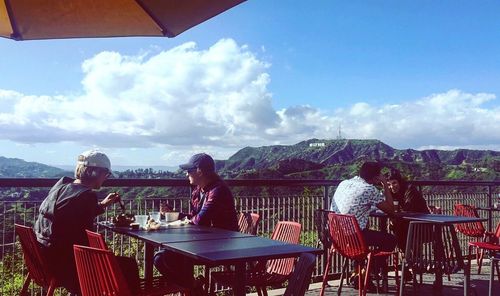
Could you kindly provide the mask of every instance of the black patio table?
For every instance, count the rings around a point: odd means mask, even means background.
[[[233,287],[234,295],[245,295],[245,263],[249,261],[255,261],[282,258],[297,257],[304,253],[322,254],[323,250],[297,244],[292,244],[256,236],[250,237],[241,237],[207,241],[197,241],[170,243],[164,244],[163,247],[169,250],[193,259],[201,264],[214,265],[234,265],[235,269],[236,281]]]
[[[393,214],[389,215],[383,212],[379,211],[373,211],[370,215],[374,217],[386,218],[389,217],[395,217],[400,218],[411,221],[417,221],[426,222],[438,225],[444,225],[465,223],[478,222],[482,222],[487,220],[486,218],[482,218],[470,217],[435,214],[418,213],[410,212],[397,212]],[[435,286],[436,290],[442,290],[442,275],[439,269],[436,272],[436,277]],[[466,271],[466,277],[464,280],[464,295],[469,295],[470,271],[468,274]],[[458,239],[455,232],[453,230],[452,235],[452,240],[458,244]],[[442,249],[442,242],[438,242],[438,249]],[[462,260],[463,264],[463,256],[458,260]]]
[[[161,246],[166,243],[181,242],[203,240],[203,241],[212,240],[242,237],[251,237],[251,235],[238,232],[211,227],[200,226],[187,224],[187,225],[170,226],[152,231],[148,231],[140,229],[135,230],[129,227],[119,227],[107,222],[99,222],[98,225],[114,232],[136,238],[145,242],[144,260],[145,264],[144,277],[147,282],[151,282],[153,278],[153,263],[154,249]]]
[[[115,227],[108,223],[98,223],[102,226],[114,232],[130,236],[145,242],[145,281],[151,281],[153,273],[153,258],[154,248],[160,246],[174,252],[195,260],[197,264],[222,265],[234,265],[237,277],[234,288],[234,295],[245,295],[245,263],[249,261],[265,260],[278,258],[297,257],[306,252],[320,254],[323,250],[296,244],[291,244],[265,238],[217,228],[193,225],[172,226],[152,231],[136,230],[126,227]]]

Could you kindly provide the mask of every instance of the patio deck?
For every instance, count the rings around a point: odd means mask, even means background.
[[[477,275],[477,266],[474,261],[472,262],[471,273],[471,296],[477,296],[488,295],[489,275],[490,270],[489,265],[489,260],[484,260],[481,275]],[[463,272],[459,272],[459,273],[451,275],[451,281],[449,281],[445,275],[443,278],[443,289],[441,295],[452,296],[463,296]],[[419,288],[417,292],[421,295],[439,295],[439,293],[434,293],[432,286],[434,279],[434,274],[426,274],[423,278],[423,283]],[[314,296],[319,295],[321,287],[321,283],[313,283],[310,286],[306,296]],[[325,292],[327,296],[337,295],[337,289],[339,281],[335,280],[328,283],[333,286],[327,288]],[[351,296],[359,295],[357,290],[344,283],[342,291],[342,295]],[[386,293],[379,293],[378,295],[396,295],[395,283],[392,277],[389,280],[389,291]],[[500,295],[500,284],[495,274],[495,281],[493,287],[494,295]],[[413,295],[413,288],[410,282],[405,285],[404,295]],[[283,295],[284,289],[268,290],[268,295]],[[377,293],[367,293],[367,295],[377,295]],[[253,296],[258,294],[249,294]]]

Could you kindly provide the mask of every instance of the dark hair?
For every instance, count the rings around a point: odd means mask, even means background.
[[[389,180],[395,180],[399,182],[400,184],[407,181],[402,177],[402,176],[399,170],[392,168],[391,168],[389,172],[389,173],[386,174],[386,178]]]
[[[363,179],[368,182],[372,181],[372,179],[379,175],[382,169],[382,165],[380,163],[376,162],[366,162],[364,163],[363,163],[359,171],[359,176]]]
[[[397,194],[399,195],[404,194],[408,186],[408,183],[406,179],[402,176],[400,171],[396,169],[392,168],[391,168],[389,172],[389,173],[386,174],[386,179],[389,180],[396,180],[399,184],[399,190]]]

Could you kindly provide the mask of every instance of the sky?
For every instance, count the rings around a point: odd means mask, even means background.
[[[79,152],[96,148],[108,154],[112,164],[134,166],[174,166],[186,162],[193,153],[206,152],[218,159],[226,159],[242,148],[281,144],[288,145],[312,138],[336,139],[341,128],[341,137],[352,139],[378,139],[397,149],[454,149],[458,148],[500,150],[500,1],[415,1],[395,0],[333,1],[329,0],[305,1],[249,0],[173,38],[143,37],[21,41],[0,38],[0,156],[23,159],[53,165],[73,165]]]

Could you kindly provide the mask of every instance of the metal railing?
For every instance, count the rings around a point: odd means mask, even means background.
[[[341,182],[338,180],[225,180],[232,189],[236,199],[236,206],[238,211],[259,213],[262,218],[258,235],[269,236],[278,221],[287,220],[300,222],[303,226],[301,244],[316,246],[318,241],[313,218],[315,209],[328,208],[336,186]],[[14,223],[33,225],[38,213],[38,209],[42,199],[58,179],[0,179],[0,191],[7,195],[0,198],[0,248],[1,254],[0,295],[15,295],[20,289],[26,271],[22,265],[22,253],[15,239],[13,228]],[[138,190],[134,196],[124,200],[128,211],[138,214],[142,214],[159,207],[160,202],[166,202],[184,212],[189,211],[190,188],[187,180],[173,179],[110,179],[104,184],[102,196],[108,191],[119,190],[126,192],[132,189]],[[485,182],[463,181],[416,181],[412,182],[422,190],[429,205],[441,206],[444,214],[452,214],[454,204],[459,202],[484,207],[491,206],[499,197],[499,189],[500,181]],[[112,249],[117,253],[129,256],[135,256],[141,266],[143,266],[143,244],[129,237],[103,232]],[[487,214],[489,230],[500,221],[499,214],[481,212],[482,216]],[[333,278],[340,273],[340,258],[335,258],[330,272]],[[325,260],[319,255],[315,275],[317,280],[323,272]],[[120,211],[119,207],[114,206],[97,219],[108,219]],[[19,199],[20,195],[12,193],[22,191],[25,198],[18,200],[9,200],[10,197]],[[461,243],[465,245],[468,240],[460,235]],[[159,188],[171,190],[168,192],[157,192]],[[36,195],[37,200],[30,200],[31,194]],[[37,294],[37,288],[33,287],[32,294]],[[375,226],[378,221],[371,221]],[[64,290],[58,292],[64,295]]]

